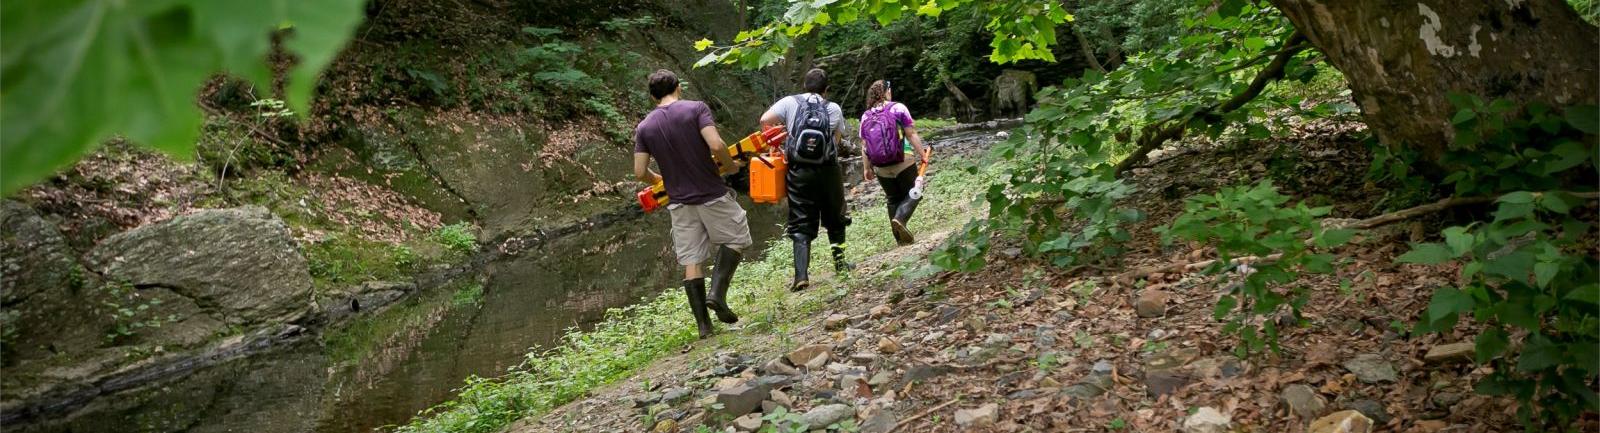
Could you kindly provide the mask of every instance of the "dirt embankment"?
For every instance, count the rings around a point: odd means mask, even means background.
[[[648,108],[642,85],[644,74],[656,68],[677,69],[693,84],[687,94],[710,102],[730,135],[752,128],[768,93],[779,93],[762,75],[694,72],[692,41],[709,34],[726,40],[736,29],[716,17],[734,7],[726,2],[624,2],[598,9],[584,2],[532,5],[510,2],[378,1],[369,9],[367,22],[323,78],[312,112],[302,120],[265,116],[250,104],[272,93],[220,78],[203,89],[199,99],[210,115],[194,162],[136,149],[120,140],[57,175],[4,201],[4,277],[0,279],[5,425],[65,418],[93,400],[183,376],[184,372],[267,350],[357,314],[369,314],[449,275],[461,274],[482,241],[531,238],[539,242],[619,219],[613,215],[631,206],[626,131]]]
[[[1128,178],[1138,192],[1133,204],[1147,215],[1124,254],[1111,261],[1065,270],[1022,255],[1020,249],[997,244],[979,272],[919,274],[896,265],[906,256],[924,256],[944,239],[937,235],[864,264],[844,296],[809,318],[800,331],[783,337],[748,329],[733,339],[707,340],[682,355],[659,361],[636,375],[544,416],[515,425],[510,431],[692,431],[698,426],[747,432],[779,425],[778,431],[803,431],[837,425],[863,432],[1176,431],[1313,431],[1312,420],[1338,418],[1390,432],[1482,432],[1519,430],[1513,400],[1472,394],[1472,388],[1488,372],[1459,361],[1461,334],[1410,336],[1403,326],[1427,308],[1429,288],[1450,283],[1450,269],[1396,264],[1393,259],[1445,216],[1436,214],[1365,232],[1337,253],[1350,259],[1336,273],[1297,280],[1312,293],[1299,324],[1283,319],[1282,351],[1241,359],[1230,353],[1237,337],[1225,336],[1211,312],[1223,289],[1240,277],[1233,272],[1210,276],[1195,269],[1141,275],[1136,281],[1117,278],[1132,270],[1213,259],[1214,251],[1185,244],[1163,245],[1151,228],[1166,224],[1183,210],[1183,197],[1272,178],[1287,195],[1335,206],[1332,218],[1373,217],[1385,191],[1362,180],[1369,154],[1343,124],[1306,127],[1296,139],[1233,147],[1197,146],[1180,154],[1166,151]],[[1303,177],[1299,173],[1332,173],[1325,177]]]

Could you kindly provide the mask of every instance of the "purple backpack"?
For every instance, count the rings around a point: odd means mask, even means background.
[[[891,109],[895,103],[891,102],[881,107],[870,109],[863,114],[860,126],[860,135],[864,142],[864,152],[870,163],[875,166],[887,166],[901,163],[904,159],[903,145],[900,138],[899,126],[895,112]]]

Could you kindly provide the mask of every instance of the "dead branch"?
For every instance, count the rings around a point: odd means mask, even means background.
[[[275,134],[271,134],[259,128],[257,125],[250,122],[241,122],[256,136],[286,149],[290,147],[288,143],[278,138]],[[203,111],[210,115],[220,117],[228,117],[222,110],[204,103],[199,104]]]
[[[1441,211],[1453,207],[1496,202],[1502,195],[1492,196],[1460,197],[1447,198],[1431,203],[1342,224],[1333,219],[1323,219],[1324,226],[1331,228],[1342,228],[1366,230]],[[1114,281],[1131,282],[1157,273],[1194,272],[1214,265],[1219,260],[1207,260],[1191,263],[1174,263],[1138,269],[1118,275]],[[1275,254],[1264,257],[1251,256],[1236,258],[1229,261],[1229,267],[1235,267],[1244,264],[1273,262],[1281,258],[1281,254]],[[1577,197],[1590,200],[1600,198],[1600,192],[1565,192]]]
[[[938,405],[923,412],[896,423],[893,427],[888,430],[891,433],[897,430],[901,427],[908,425],[913,421],[914,421],[953,404],[961,400],[957,398]]]
[[[1115,281],[1128,283],[1159,273],[1187,273],[1199,271],[1212,266],[1220,260],[1213,259],[1189,263],[1180,262],[1138,269],[1116,276]],[[1229,260],[1228,267],[1259,263],[1269,263],[1281,259],[1282,253],[1269,255],[1265,257],[1249,256],[1236,258]]]

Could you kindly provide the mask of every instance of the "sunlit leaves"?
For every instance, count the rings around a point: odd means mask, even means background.
[[[730,45],[696,44],[697,51],[711,51],[695,65],[721,64],[753,69],[769,66],[782,59],[792,45],[790,41],[778,39],[808,35],[818,26],[851,23],[863,18],[871,19],[882,27],[913,16],[939,17],[945,11],[961,7],[979,7],[985,15],[993,17],[984,28],[993,34],[991,62],[1008,63],[1021,60],[1055,60],[1050,48],[1056,44],[1055,28],[1072,20],[1071,15],[1059,3],[1033,0],[929,0],[921,3],[910,0],[812,0],[792,2],[779,21],[740,34]]]
[[[0,4],[0,57],[6,79],[0,85],[0,124],[6,125],[0,133],[0,188],[7,194],[48,174],[117,134],[185,158],[196,141],[201,117],[193,98],[201,83],[213,74],[226,71],[269,87],[266,59],[272,31],[289,29],[284,46],[299,58],[290,73],[287,98],[295,112],[304,114],[318,73],[342,46],[361,17],[361,0],[339,0],[319,2],[277,1],[229,2],[209,0],[126,1],[102,0],[51,1],[21,0]]]

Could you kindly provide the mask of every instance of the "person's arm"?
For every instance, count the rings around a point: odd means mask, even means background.
[[[650,170],[649,165],[651,157],[643,143],[639,138],[639,133],[636,129],[633,134],[634,148],[634,172],[636,179],[648,185],[652,185],[660,180],[660,176]]]
[[[661,180],[660,176],[649,169],[650,154],[642,152],[634,152],[634,172],[636,179],[648,185],[653,185]]]
[[[919,156],[923,163],[928,163],[931,158],[931,148],[924,145],[914,126],[905,126],[904,131],[906,136]]]
[[[863,178],[865,182],[872,182],[875,174],[868,158],[864,154],[860,159],[862,160],[863,174]]]
[[[915,122],[908,109],[904,104],[895,104],[895,108],[898,121],[904,124],[902,128],[902,133],[911,144],[921,162],[925,164],[930,162],[931,154],[931,147],[925,145],[914,126]]]
[[[763,114],[760,119],[760,123],[763,128],[775,126],[781,126],[782,120],[780,116],[773,110],[769,110]]]
[[[719,164],[720,174],[725,175],[732,174],[738,172],[739,168],[734,159],[730,156],[725,143],[718,132],[715,126],[705,126],[700,129],[700,133],[707,144],[712,154],[715,161]]]
[[[864,152],[857,152],[852,150],[846,149],[846,143],[845,139],[848,135],[848,124],[844,119],[842,113],[842,109],[837,103],[829,103],[828,109],[832,124],[835,126],[834,131],[836,135],[835,140],[836,145],[835,148],[837,156],[841,159],[850,156],[852,152],[859,153],[864,157]]]

